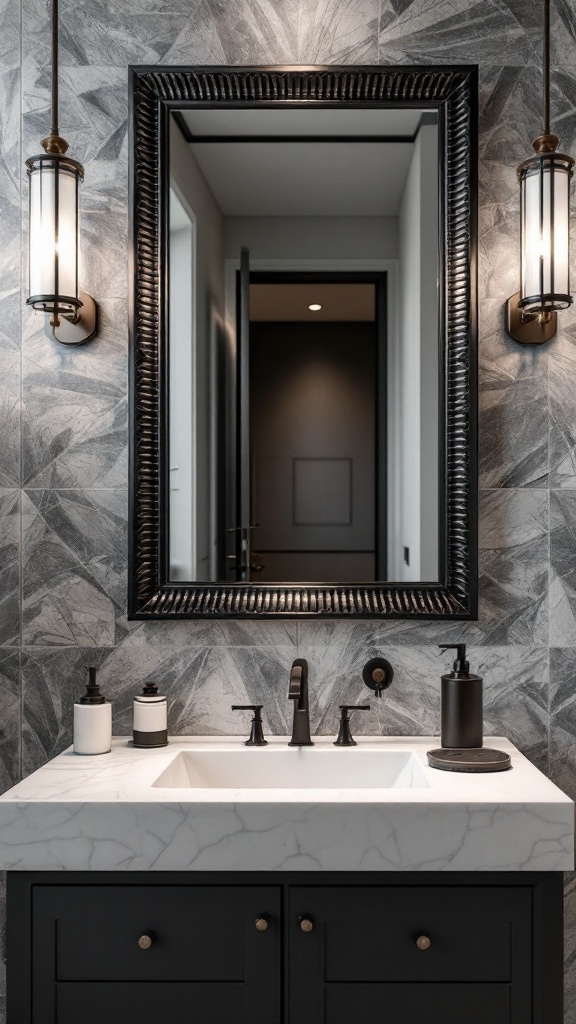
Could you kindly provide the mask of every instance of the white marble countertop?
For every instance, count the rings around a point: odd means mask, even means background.
[[[416,788],[314,789],[217,789],[154,787],[154,783],[181,751],[230,751],[242,748],[242,738],[184,737],[172,739],[167,748],[147,751],[134,749],[125,737],[114,739],[111,754],[80,758],[69,749],[0,797],[0,868],[7,870],[223,870],[321,870],[566,871],[574,867],[574,804],[505,738],[489,738],[485,744],[511,753],[513,770],[486,775],[438,771],[427,766],[426,751],[440,745],[437,737],[359,738],[357,748],[345,752],[353,760],[356,750],[413,751],[427,784]],[[273,737],[269,747],[246,752],[264,761],[287,743],[286,737]],[[314,737],[315,749],[332,748],[332,737]]]

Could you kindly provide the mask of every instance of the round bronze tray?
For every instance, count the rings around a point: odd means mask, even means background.
[[[511,768],[510,754],[494,749],[481,747],[483,748],[438,748],[427,752],[429,765],[435,768],[448,771],[477,773],[503,771]]]

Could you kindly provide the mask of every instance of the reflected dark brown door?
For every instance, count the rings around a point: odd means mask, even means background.
[[[252,476],[253,518],[259,525],[253,534],[254,562],[262,566],[256,578],[260,581],[322,582],[361,582],[375,579],[376,324],[372,322],[251,322],[250,327],[250,417],[249,432]]]

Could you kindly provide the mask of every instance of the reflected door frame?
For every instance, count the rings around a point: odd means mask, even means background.
[[[351,280],[353,275],[376,275],[387,278],[385,327],[388,345],[396,347],[399,331],[399,307],[398,298],[399,262],[398,258],[372,259],[280,259],[250,258],[250,276],[261,274],[276,274],[293,276],[311,274],[342,275]],[[229,338],[235,340],[231,347],[236,352],[237,316],[237,276],[240,270],[240,257],[225,259],[225,310],[226,332]],[[388,555],[386,530],[391,496],[388,488],[386,515],[376,519],[377,575],[382,564],[386,564]],[[234,425],[237,419],[236,393],[231,398],[231,418]],[[227,467],[228,479],[235,481],[237,469],[236,465]],[[384,423],[383,430],[379,430],[379,447],[384,441],[387,427]],[[382,495],[378,494],[376,502],[377,511],[382,502]],[[237,447],[235,442],[232,446],[232,452],[236,453]],[[377,468],[381,459],[377,454]],[[383,489],[386,494],[386,478]],[[383,563],[379,553],[383,551]]]
[[[375,297],[374,319],[376,360],[376,376],[374,402],[375,425],[373,474],[374,478],[374,524],[373,535],[374,565],[374,579],[387,579],[387,542],[388,516],[387,512],[388,466],[387,443],[388,421],[387,310],[389,284],[387,271],[360,271],[347,269],[343,271],[310,270],[284,271],[257,271],[250,267],[249,284],[369,284],[374,287]],[[250,515],[253,520],[259,519],[260,515],[252,503]],[[249,325],[256,322],[249,319]],[[251,503],[255,500],[252,493]],[[241,467],[243,473],[247,467]],[[252,455],[251,449],[247,457]]]

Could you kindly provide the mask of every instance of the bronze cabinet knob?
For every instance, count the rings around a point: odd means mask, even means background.
[[[425,950],[429,949],[431,945],[431,941],[429,937],[425,935],[422,935],[417,938],[416,943],[417,948],[421,950]]]
[[[268,930],[269,926],[269,918],[265,915],[260,915],[255,921],[255,926],[256,930],[260,932],[264,932]]]
[[[150,949],[154,941],[154,937],[152,933],[143,933],[138,940],[138,945],[140,949],[145,950]]]
[[[313,931],[315,925],[313,919],[306,915],[301,915],[299,918],[299,922],[301,931],[305,933],[309,933]]]

